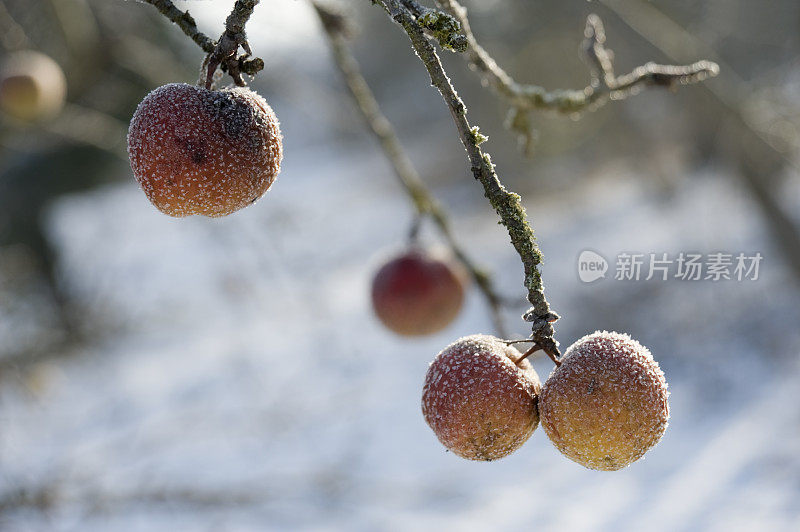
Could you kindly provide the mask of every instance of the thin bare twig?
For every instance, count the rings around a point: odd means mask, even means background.
[[[158,9],[160,13],[166,17],[175,24],[202,49],[207,53],[213,53],[216,44],[213,40],[198,30],[195,20],[188,11],[184,12],[176,8],[171,0],[143,0]]]
[[[412,229],[412,234],[416,232],[422,217],[429,217],[435,224],[454,255],[464,266],[482,294],[489,308],[495,330],[501,336],[506,337],[502,314],[502,299],[495,290],[492,279],[487,271],[475,264],[455,239],[451,227],[448,215],[443,207],[429,191],[406,153],[391,124],[382,112],[374,95],[360,71],[358,63],[351,51],[347,39],[349,32],[344,16],[332,8],[312,2],[328,38],[335,61],[359,110],[369,127],[377,138],[401,185],[413,203],[418,214]]]
[[[15,21],[11,14],[2,2],[0,2],[0,44],[5,50],[10,51],[25,48],[30,46],[30,40],[21,25]]]
[[[533,132],[527,113],[535,109],[555,110],[564,113],[577,113],[587,109],[595,109],[610,100],[621,100],[647,86],[660,86],[672,88],[678,85],[697,83],[718,74],[719,68],[716,63],[704,60],[688,65],[662,65],[650,62],[618,77],[614,74],[613,55],[605,46],[605,34],[601,20],[597,15],[589,15],[586,22],[585,37],[582,47],[590,67],[592,78],[589,85],[579,90],[560,89],[549,91],[538,85],[520,84],[501,68],[491,56],[477,41],[471,29],[466,9],[455,0],[435,0],[438,6],[456,19],[469,45],[465,55],[472,66],[495,92],[509,102],[512,107],[506,126],[518,133],[526,152],[530,153],[533,142]]]
[[[800,229],[789,211],[776,193],[776,188],[769,179],[780,174],[785,166],[800,172],[800,166],[796,159],[775,146],[765,129],[753,121],[745,110],[746,100],[752,96],[753,89],[750,83],[741,78],[732,67],[724,63],[711,48],[678,24],[652,3],[600,0],[627,25],[668,57],[673,58],[698,53],[709,56],[724,65],[719,79],[702,86],[719,107],[720,111],[730,118],[729,124],[738,131],[737,150],[741,172],[737,173],[752,192],[752,197],[761,211],[773,236],[793,271],[796,280],[800,280]]]
[[[535,343],[518,357],[514,362],[517,366],[518,365],[527,358],[534,353],[539,350],[539,346]],[[559,360],[554,360],[555,366],[560,366],[562,361]]]
[[[519,255],[524,266],[525,278],[524,282],[532,308],[524,315],[524,319],[532,323],[531,337],[556,364],[561,356],[555,337],[552,323],[558,319],[558,315],[552,311],[545,297],[543,285],[539,268],[542,261],[542,255],[535,241],[533,232],[526,219],[526,214],[519,195],[508,191],[500,181],[489,156],[478,145],[485,140],[476,127],[471,127],[466,116],[466,107],[451,83],[432,44],[427,39],[424,29],[417,21],[413,13],[397,0],[381,0],[380,4],[396,23],[401,25],[411,40],[412,46],[428,71],[433,85],[439,90],[454,120],[459,137],[467,152],[473,175],[483,186],[485,195],[499,216],[503,225],[507,228],[512,244]]]
[[[613,53],[605,47],[605,32],[601,19],[596,15],[592,14],[587,17],[585,33],[584,50],[592,69],[592,80],[591,91],[586,88],[588,104],[595,103],[603,98],[622,99],[640,88],[648,86],[660,86],[670,88],[680,85],[694,84],[717,75],[719,71],[718,65],[710,61],[702,60],[689,65],[662,65],[650,62],[636,68],[628,74],[617,77],[614,72]]]
[[[473,66],[496,91],[514,106],[522,110],[541,109],[551,109],[568,113],[580,111],[609,97],[620,99],[630,94],[633,89],[645,86],[671,86],[695,83],[716,75],[719,69],[715,63],[708,61],[699,61],[690,65],[660,65],[651,62],[636,68],[629,73],[618,77],[614,75],[611,51],[605,48],[605,35],[600,18],[596,15],[588,15],[583,46],[593,70],[593,82],[582,90],[557,90],[549,91],[537,85],[520,84],[504,71],[477,41],[471,29],[466,10],[455,0],[436,0],[437,5],[457,19],[469,45],[467,56]]]

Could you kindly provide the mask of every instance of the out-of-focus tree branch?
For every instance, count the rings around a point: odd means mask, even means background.
[[[591,80],[589,85],[580,90],[560,89],[550,91],[538,85],[518,83],[504,70],[478,42],[471,29],[466,9],[455,0],[436,0],[437,5],[456,20],[468,43],[466,56],[471,66],[493,90],[512,106],[506,125],[520,136],[520,142],[528,155],[532,152],[534,134],[527,112],[537,109],[553,110],[564,113],[576,113],[601,106],[608,101],[624,99],[645,87],[658,86],[671,88],[681,85],[697,83],[718,74],[719,68],[716,63],[704,60],[687,65],[662,65],[651,62],[635,68],[627,74],[616,76],[614,72],[613,54],[605,45],[605,31],[598,15],[588,15],[582,47],[591,71]]]
[[[358,108],[372,132],[376,136],[402,187],[412,201],[419,216],[431,218],[454,255],[465,267],[486,301],[490,311],[495,331],[502,337],[507,336],[502,315],[503,299],[496,291],[490,275],[486,270],[476,265],[456,240],[452,231],[448,213],[430,192],[416,170],[413,163],[406,153],[391,124],[382,112],[372,91],[361,73],[358,63],[351,51],[347,40],[349,29],[345,17],[333,8],[316,2],[312,2],[328,38],[335,61]]]
[[[567,113],[577,112],[610,99],[623,99],[638,89],[649,86],[661,86],[668,87],[696,83],[717,75],[719,68],[714,62],[704,60],[688,65],[662,65],[650,62],[620,76],[614,74],[613,53],[605,47],[605,34],[601,20],[597,15],[588,15],[583,46],[591,69],[592,81],[586,88],[578,90],[558,90],[548,91],[541,86],[518,83],[504,70],[495,61],[477,41],[471,29],[466,9],[455,0],[436,0],[437,4],[456,19],[469,44],[466,55],[470,63],[493,88],[512,105],[520,110],[549,109]]]
[[[588,16],[584,36],[583,47],[592,72],[592,84],[583,91],[587,94],[588,105],[595,103],[604,98],[623,99],[638,89],[649,86],[660,86],[670,88],[680,85],[694,84],[717,75],[720,69],[716,63],[707,60],[703,60],[687,65],[662,65],[649,62],[624,75],[615,76],[612,51],[605,47],[605,31],[600,17],[593,14]]]
[[[745,109],[748,98],[752,97],[752,88],[725,63],[719,79],[702,85],[726,116],[730,117],[729,125],[737,131],[736,152],[739,162],[739,174],[759,208],[774,238],[795,275],[795,279],[800,279],[800,230],[777,196],[771,182],[786,166],[800,171],[797,161],[770,142],[767,133],[755,123]],[[662,12],[650,2],[621,2],[617,0],[599,0],[619,16],[621,20],[668,57],[675,59],[689,54],[702,53],[721,63],[713,50]]]
[[[3,3],[4,2],[0,2],[0,45],[7,50],[13,50],[27,47],[30,43],[29,39],[21,25],[16,22]]]

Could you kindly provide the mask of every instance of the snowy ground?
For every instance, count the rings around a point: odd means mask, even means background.
[[[353,152],[349,169],[336,170],[326,153],[298,158],[288,155],[285,171],[263,201],[226,220],[173,220],[158,214],[132,184],[65,199],[51,211],[52,234],[60,249],[64,276],[93,322],[103,324],[106,334],[79,352],[42,362],[26,373],[5,375],[0,384],[0,499],[18,503],[0,506],[0,529],[9,531],[310,530],[796,530],[800,528],[800,393],[798,294],[746,202],[729,180],[712,172],[686,180],[671,199],[655,199],[631,177],[588,188],[565,203],[556,199],[528,206],[547,258],[544,274],[551,302],[563,317],[558,329],[563,344],[595,329],[624,329],[650,347],[670,380],[672,420],[665,438],[644,460],[619,473],[590,472],[560,456],[539,428],[522,450],[493,464],[467,462],[445,452],[423,421],[418,403],[426,365],[440,348],[461,335],[491,330],[480,296],[473,293],[460,319],[441,335],[414,341],[397,339],[377,325],[368,308],[368,281],[379,257],[402,241],[410,213],[380,158]],[[758,282],[578,282],[575,260],[586,247],[613,258],[618,252],[761,251],[765,256]],[[495,271],[505,292],[519,296],[520,266],[501,229],[474,189],[437,192],[459,206],[458,232],[473,254]],[[552,369],[546,360],[535,361],[542,378]],[[525,330],[512,311],[509,319],[519,334]]]

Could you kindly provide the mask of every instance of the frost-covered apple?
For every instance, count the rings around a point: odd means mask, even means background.
[[[133,172],[143,191],[156,208],[168,215],[179,217],[194,215],[214,217],[225,216],[255,202],[267,191],[279,173],[282,156],[282,138],[277,117],[265,100],[252,90],[240,87],[211,90],[186,84],[168,84],[155,89],[140,103],[131,121],[128,137],[128,151]]]
[[[580,339],[568,348],[559,367],[554,370],[545,383],[539,401],[539,410],[544,430],[555,446],[567,457],[588,468],[602,470],[617,470],[625,467],[640,458],[661,439],[667,428],[669,414],[667,385],[664,375],[648,349],[627,335],[614,332],[598,331]]]
[[[472,460],[492,461],[507,456],[524,444],[538,425],[537,397],[541,387],[538,376],[528,360],[522,359],[518,351],[495,337],[487,335],[471,335],[460,339],[448,346],[435,357],[426,375],[422,399],[422,411],[425,419],[443,445],[457,455]]]

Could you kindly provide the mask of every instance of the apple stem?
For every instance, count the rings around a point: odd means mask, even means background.
[[[540,349],[540,346],[535,343],[516,360],[515,364],[519,366],[519,364],[532,354]]]
[[[530,338],[526,339],[514,340],[503,340],[501,341],[507,345],[513,345],[523,343],[533,343],[533,345],[518,358],[515,362],[517,365],[536,351],[543,350],[557,367],[561,365],[560,357],[556,357],[546,349],[541,346],[534,340]]]

